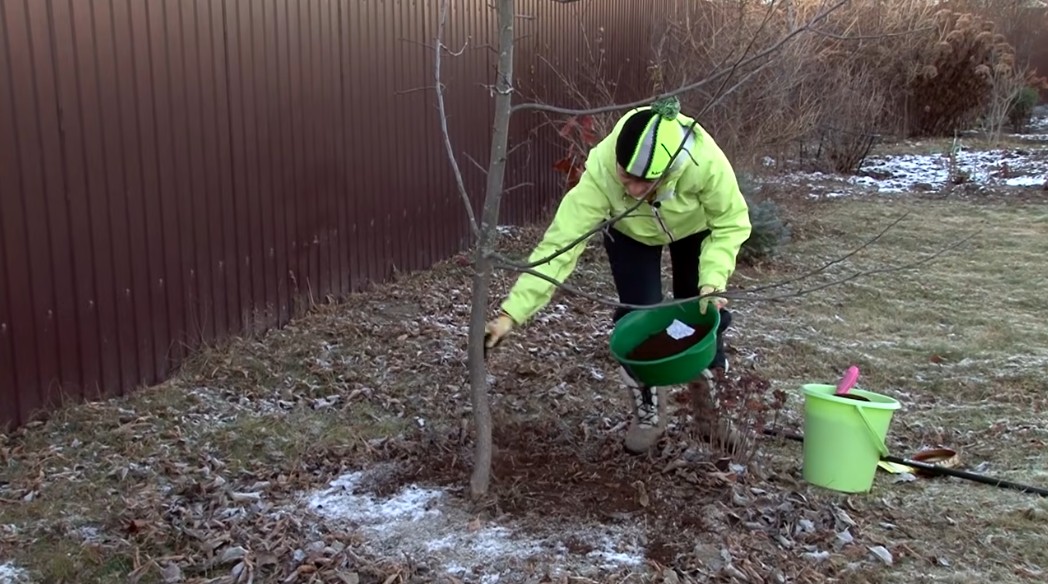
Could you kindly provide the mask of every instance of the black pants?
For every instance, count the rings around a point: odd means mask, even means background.
[[[639,242],[615,230],[606,230],[603,238],[620,303],[643,305],[657,304],[664,300],[662,287],[661,272],[662,246],[650,246]],[[702,241],[709,235],[709,231],[703,231],[669,244],[671,260],[673,297],[678,300],[699,296],[699,259]],[[717,332],[717,350],[711,368],[724,368],[726,363],[723,335],[731,323],[732,315],[725,307],[720,310],[720,325]],[[615,323],[632,309],[617,306],[612,319]]]

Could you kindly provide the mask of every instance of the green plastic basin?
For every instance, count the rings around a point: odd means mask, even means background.
[[[637,309],[627,314],[618,321],[611,335],[609,343],[612,356],[642,383],[652,386],[662,386],[688,383],[699,377],[703,370],[709,367],[716,355],[716,332],[720,324],[720,312],[711,304],[705,315],[699,313],[699,302],[697,298],[694,302],[649,309]],[[675,319],[694,328],[708,328],[709,332],[696,344],[682,352],[665,358],[649,361],[630,360],[629,354],[652,335],[665,330]]]

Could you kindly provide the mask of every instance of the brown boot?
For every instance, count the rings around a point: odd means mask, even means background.
[[[631,454],[643,454],[653,447],[662,435],[666,427],[665,412],[665,392],[659,388],[642,386],[630,376],[624,369],[620,369],[620,374],[629,392],[629,397],[633,407],[633,418],[624,440],[625,450]]]
[[[689,384],[690,398],[695,425],[698,439],[706,442],[716,451],[729,455],[738,452],[743,445],[743,438],[728,420],[719,420],[716,408],[714,394],[717,382],[717,373],[708,369],[703,371],[701,378]]]

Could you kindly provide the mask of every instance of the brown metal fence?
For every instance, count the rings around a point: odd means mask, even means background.
[[[398,270],[423,269],[463,248],[469,239],[465,217],[442,147],[432,85],[432,43],[438,20],[438,0],[0,0],[0,423],[19,424],[63,402],[121,394],[161,380],[200,342],[286,323],[307,298],[351,293]],[[604,32],[608,58],[619,67],[620,98],[641,98],[649,35],[644,25],[653,0],[589,0],[566,4],[545,0],[519,2],[517,70],[520,89],[556,103],[567,95],[546,61],[568,75],[585,66],[583,30]],[[494,74],[495,19],[485,0],[453,0],[447,44],[467,51],[444,62],[449,120],[454,147],[482,162],[487,159],[492,102],[485,86]],[[504,223],[542,219],[560,194],[560,177],[551,168],[565,146],[537,115],[525,115],[514,121],[513,142],[528,144],[514,151],[506,181],[533,183],[506,196]],[[463,161],[465,177],[479,207],[484,175]]]

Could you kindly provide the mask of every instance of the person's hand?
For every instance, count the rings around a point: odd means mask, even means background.
[[[487,323],[485,329],[485,347],[488,349],[495,347],[512,329],[514,325],[514,320],[505,313],[495,319]]]
[[[724,307],[727,303],[727,299],[722,297],[713,295],[714,294],[721,291],[712,286],[704,285],[700,287],[700,297],[699,304],[700,314],[705,315],[709,304],[713,303],[718,311]]]

